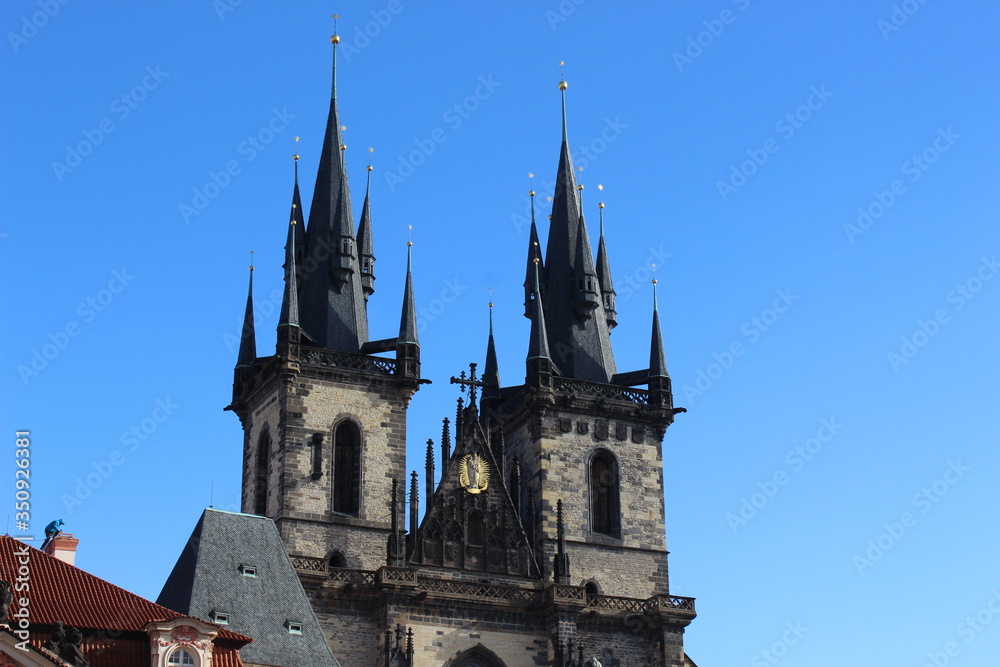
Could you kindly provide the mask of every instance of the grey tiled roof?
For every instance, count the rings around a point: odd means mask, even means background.
[[[298,577],[287,554],[275,525],[270,518],[206,509],[161,592],[157,603],[182,613],[211,620],[217,612],[229,613],[229,629],[251,636],[254,641],[240,650],[244,662],[289,667],[340,666],[331,652]],[[288,622],[302,624],[302,635],[289,634]],[[256,577],[244,576],[240,566],[256,567]]]

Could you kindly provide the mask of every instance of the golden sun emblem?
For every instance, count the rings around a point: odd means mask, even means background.
[[[469,454],[462,458],[460,466],[460,484],[466,491],[473,494],[477,494],[487,489],[489,481],[490,472],[489,467],[485,459],[478,454]]]

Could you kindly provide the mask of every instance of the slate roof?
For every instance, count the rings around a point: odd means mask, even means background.
[[[229,628],[252,637],[254,642],[240,651],[245,662],[290,667],[340,666],[329,647],[273,521],[265,517],[206,509],[161,591],[157,602],[192,615],[212,620],[212,612],[229,613]],[[302,635],[289,634],[287,622],[302,623]],[[244,576],[240,565],[256,567],[256,577]]]
[[[45,632],[36,632],[35,626],[53,626],[57,620],[82,630],[111,631],[94,633],[84,632],[83,650],[91,659],[91,665],[132,665],[148,663],[149,639],[143,627],[151,621],[176,619],[187,615],[147,600],[6,535],[0,537],[0,572],[13,583],[18,571],[20,555],[27,546],[30,575],[29,603],[32,644],[39,646],[51,635]],[[217,636],[215,654],[217,665],[233,666],[240,665],[237,649],[251,641],[247,636],[222,628]],[[20,594],[16,594],[10,612],[15,614]],[[93,659],[93,651],[100,651],[99,661]]]

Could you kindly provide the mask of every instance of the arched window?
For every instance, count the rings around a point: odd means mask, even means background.
[[[196,663],[191,653],[182,648],[178,648],[168,657],[167,665],[172,666],[193,667]]]
[[[345,514],[357,515],[359,509],[361,433],[357,424],[351,421],[343,421],[336,429],[334,437],[333,503],[333,511]]]
[[[254,506],[254,514],[263,516],[267,515],[268,484],[268,473],[271,445],[269,430],[265,428],[258,440],[256,466],[256,476]]]
[[[337,569],[346,567],[346,562],[344,556],[339,552],[333,552],[329,558],[328,564],[330,569]]]
[[[620,533],[619,484],[618,465],[614,456],[605,450],[599,450],[592,458],[590,466],[590,478],[589,483],[591,511],[591,522],[592,532],[618,538]]]
[[[599,595],[600,591],[598,586],[596,582],[592,581],[588,581],[585,585],[585,590],[587,597],[595,597]]]

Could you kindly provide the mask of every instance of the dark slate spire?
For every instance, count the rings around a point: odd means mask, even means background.
[[[531,325],[528,354],[529,374],[532,360],[545,359],[551,362],[546,325],[546,321],[539,285],[539,278],[537,264],[540,260],[536,256],[535,285],[533,296],[535,304],[534,310],[535,314],[531,321]]]
[[[417,328],[415,304],[412,285],[412,241],[407,242],[407,264],[398,343],[405,344],[419,345]]]
[[[284,291],[278,324],[279,328],[285,326],[299,327],[298,286],[296,254],[297,254],[296,229],[299,225],[293,217],[290,223],[288,235],[290,247],[286,248],[285,281]]]
[[[371,174],[373,169],[370,158],[367,168],[367,179],[365,196],[357,234],[362,286],[366,303],[368,298],[374,291],[374,269],[375,257],[373,253],[372,227],[370,211],[370,192]],[[370,153],[374,150],[369,148]]]
[[[528,191],[531,203],[531,221],[526,266],[525,280],[523,284],[525,293],[524,316],[530,319],[533,315],[533,307],[534,301],[532,297],[535,291],[535,258],[539,256],[539,238],[535,221],[535,192],[533,188]],[[539,271],[544,273],[544,266],[540,266]],[[529,179],[533,179],[533,174],[529,174]]]
[[[249,270],[249,281],[248,294],[242,331],[237,363],[237,368],[249,366],[253,363],[257,356],[255,334],[253,300],[253,267],[252,261]]]
[[[602,200],[599,204],[600,224],[600,235],[597,256],[597,269],[601,292],[604,311],[609,331],[617,326],[616,295],[612,281],[611,270],[605,243],[603,210],[605,205]],[[598,190],[603,190],[603,186],[598,185]]]
[[[650,355],[649,378],[655,378],[660,377],[665,378],[669,377],[665,360],[664,350],[661,330],[658,312],[658,307],[656,287],[657,280],[653,279],[653,311]]]
[[[367,319],[354,231],[347,173],[343,154],[346,148],[342,141],[336,89],[336,46],[340,37],[334,34],[332,92],[328,118],[309,218],[306,237],[308,263],[317,267],[305,273],[302,288],[302,326],[311,335],[318,346],[338,351],[357,352],[368,337]]]
[[[544,282],[547,310],[545,320],[550,343],[559,351],[558,365],[563,375],[577,379],[606,383],[616,374],[606,317],[592,317],[592,303],[596,296],[596,305],[600,304],[596,273],[577,194],[577,187],[566,130],[565,99],[566,82],[561,80],[559,87],[562,92],[563,118],[563,139],[560,153],[545,260]],[[578,291],[591,275],[594,283],[592,295],[588,290]]]
[[[489,330],[486,360],[484,372],[482,379],[485,385],[482,393],[483,399],[499,398],[500,383],[497,356],[495,347],[493,327],[493,304],[492,299],[489,303]]]
[[[295,167],[295,174],[290,219],[285,248],[284,278],[285,284],[279,319],[278,328],[286,325],[299,327],[298,291],[300,282],[303,258],[302,253],[304,246],[304,222],[302,214],[298,183],[298,166],[299,154],[293,156]]]
[[[601,305],[600,288],[588,234],[583,214],[583,185],[578,185],[581,212],[577,229],[577,243],[575,260],[576,270],[576,287],[573,302],[574,311],[579,317],[588,318]]]
[[[289,228],[289,236],[286,240],[285,250],[287,254],[292,239],[291,235],[294,231],[296,252],[295,259],[297,267],[297,284],[301,287],[306,247],[306,226],[300,197],[298,171],[299,156],[297,152],[293,157],[294,165],[294,181],[292,201],[290,215],[290,220],[294,220],[296,224],[294,230]],[[298,136],[294,139],[298,142]]]

